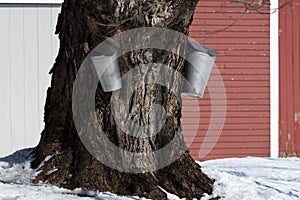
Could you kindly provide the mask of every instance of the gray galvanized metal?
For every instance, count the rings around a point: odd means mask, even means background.
[[[121,77],[118,62],[117,52],[120,47],[118,43],[118,42],[111,38],[105,38],[105,39],[101,45],[101,48],[96,48],[93,55],[90,57],[93,64],[95,68],[102,87],[103,91],[108,92],[110,92],[118,90],[122,87]]]
[[[203,97],[204,92],[211,72],[214,64],[215,58],[215,56],[219,53],[216,51],[208,48],[199,44],[199,43],[190,40],[186,43],[188,43],[187,48],[188,46],[186,58],[190,62],[186,62],[186,64],[184,68],[184,75],[188,81],[190,85],[188,86],[184,86],[183,93],[187,95],[199,98]]]

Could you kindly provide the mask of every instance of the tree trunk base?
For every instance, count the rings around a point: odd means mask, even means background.
[[[75,151],[70,149],[65,150],[61,150],[61,146],[56,142],[52,143],[41,147],[39,146],[35,151],[36,158],[32,163],[32,167],[37,168],[40,172],[32,182],[36,184],[41,181],[69,189],[81,188],[85,190],[101,191],[104,192],[108,191],[119,195],[144,197],[152,199],[162,200],[167,199],[167,195],[159,188],[162,188],[168,192],[176,195],[182,198],[191,199],[195,198],[200,199],[204,193],[211,194],[214,181],[209,178],[202,172],[200,167],[191,157],[186,151],[177,161],[166,167],[152,173],[124,173],[108,167],[102,164],[89,154],[83,146],[78,147]]]

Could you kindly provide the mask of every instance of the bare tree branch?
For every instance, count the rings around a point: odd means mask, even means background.
[[[244,5],[246,9],[250,10],[254,10],[259,13],[262,14],[271,14],[276,12],[280,9],[288,5],[292,4],[294,0],[288,0],[282,4],[277,8],[273,8],[271,11],[270,7],[271,3],[270,0],[251,0],[251,2],[249,2],[246,0],[230,0],[231,3],[237,3],[242,4]],[[268,11],[263,11],[266,10]]]
[[[244,4],[245,8],[249,10],[258,10],[264,6],[267,5],[269,6],[270,5],[270,1],[268,0],[256,0],[258,1],[254,3],[254,0],[253,0],[249,3],[245,1],[247,0],[230,0],[231,3],[239,3]]]
[[[241,13],[239,17],[234,19],[230,16],[227,17],[233,21],[228,25],[226,25],[226,27],[216,30],[210,31],[206,30],[202,30],[195,32],[201,35],[203,34],[207,34],[209,36],[202,40],[202,42],[203,42],[207,40],[217,33],[226,31],[227,30],[231,27],[237,24],[245,15],[251,11],[254,11],[260,14],[272,14],[278,12],[278,10],[290,5],[295,1],[293,0],[288,0],[280,5],[278,8],[274,8],[272,9],[270,8],[271,4],[270,0],[228,0],[233,4],[242,4],[245,8],[245,10]],[[225,12],[222,13],[225,15]]]
[[[246,13],[247,15],[248,11],[249,10],[245,10],[238,18],[234,19],[233,19],[230,17],[233,21],[232,22],[232,23],[221,29],[216,30],[212,31],[205,30],[201,31],[198,32],[203,33],[210,35],[208,37],[201,41],[203,42],[207,40],[213,36],[214,34],[228,30],[229,28],[233,26],[245,16]]]
[[[288,5],[290,5],[294,3],[294,0],[291,0],[287,1],[279,6],[277,9],[276,7],[272,13],[274,13],[278,11],[278,10],[283,8],[287,6]]]

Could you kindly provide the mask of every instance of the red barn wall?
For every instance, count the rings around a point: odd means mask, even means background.
[[[279,11],[279,49],[280,55],[279,59],[280,79],[280,110],[279,119],[280,117],[279,144],[280,156],[284,157],[289,156],[300,156],[300,19],[300,1],[293,1],[291,4],[286,6]],[[286,1],[280,0],[281,5]]]
[[[218,75],[214,70],[209,81],[211,86],[210,91],[207,88],[203,98],[196,101],[192,98],[183,96],[183,115],[182,120],[183,130],[186,141],[191,142],[190,148],[190,152],[193,157],[198,160],[203,160],[230,157],[259,156],[270,156],[270,47],[270,23],[269,14],[260,14],[255,11],[250,11],[246,14],[243,14],[245,8],[239,4],[232,4],[228,1],[220,0],[201,0],[198,4],[192,25],[190,29],[190,37],[200,43],[208,47],[216,50],[220,53],[216,59],[216,65],[225,86],[226,98],[219,93],[218,87],[221,87],[217,83]],[[227,107],[224,127],[218,127],[218,123],[222,123],[222,109],[225,104],[227,99]],[[213,121],[215,126],[209,127],[213,110],[217,116]],[[210,152],[206,155],[202,155],[205,150]],[[220,137],[218,137],[218,131],[222,131]],[[205,136],[207,136],[205,144],[203,143]],[[218,138],[218,141],[214,146],[214,142]],[[195,138],[191,137],[196,132]],[[214,108],[212,105],[212,98],[214,103]],[[196,108],[200,108],[199,114]]]

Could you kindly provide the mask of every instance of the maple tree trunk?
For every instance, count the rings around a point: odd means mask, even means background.
[[[112,36],[121,32],[140,27],[161,27],[171,29],[186,34],[191,23],[197,0],[155,0],[151,1],[139,0],[66,0],[62,5],[62,10],[59,16],[56,32],[59,36],[60,42],[59,54],[51,71],[52,75],[51,87],[47,90],[47,96],[44,119],[45,125],[39,144],[34,151],[35,159],[31,165],[36,168],[40,166],[41,172],[33,182],[44,181],[71,189],[80,187],[85,190],[92,190],[107,191],[123,195],[135,195],[155,199],[166,199],[166,194],[160,189],[162,188],[169,192],[188,199],[199,198],[205,193],[211,194],[213,181],[202,172],[200,166],[193,160],[188,151],[183,152],[179,158],[168,166],[153,172],[135,173],[125,173],[109,167],[101,163],[86,150],[79,137],[74,124],[72,109],[72,95],[74,82],[78,71],[83,61],[90,51],[100,43],[103,36]],[[106,135],[117,146],[132,152],[147,152],[157,150],[169,143],[176,133],[180,133],[179,146],[184,144],[180,126],[181,108],[180,103],[171,92],[163,87],[149,84],[134,93],[132,98],[133,104],[131,110],[140,113],[135,115],[137,122],[141,123],[155,117],[152,113],[146,111],[156,103],[163,105],[166,111],[166,122],[159,134],[146,138],[135,138],[128,136],[116,127],[112,114],[110,103],[112,94],[103,91],[99,84],[95,97],[97,118],[99,125],[103,128]],[[129,70],[143,64],[161,62],[178,71],[182,71],[185,59],[173,53],[159,50],[148,49],[133,51],[122,55],[119,60],[121,74],[125,74]],[[168,83],[173,88],[178,89],[180,84],[177,80],[173,79]],[[135,168],[143,168],[142,163],[136,163]],[[84,131],[91,132],[96,128],[91,124],[90,129]],[[141,73],[141,77],[151,76],[151,74]],[[121,117],[124,110],[120,108],[118,111]],[[183,47],[179,46],[177,51],[183,51]],[[157,164],[158,161],[153,160],[153,165]]]

